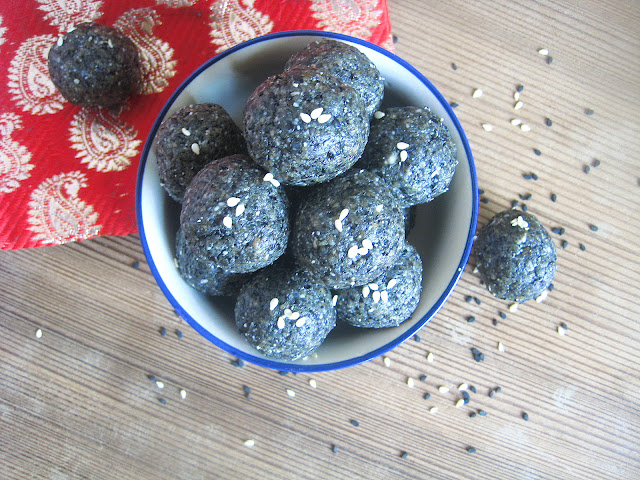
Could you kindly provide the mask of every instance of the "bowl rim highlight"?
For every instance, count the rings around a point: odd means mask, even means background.
[[[453,291],[462,274],[470,256],[478,218],[479,205],[477,175],[471,149],[464,131],[448,102],[430,81],[413,66],[393,53],[373,43],[348,35],[331,32],[311,30],[298,30],[277,32],[254,38],[233,46],[209,59],[187,76],[171,95],[158,114],[148,134],[140,159],[136,183],[136,218],[141,242],[147,262],[156,282],[177,313],[184,319],[202,336],[223,350],[238,358],[256,365],[276,370],[296,372],[313,372],[334,370],[354,366],[377,357],[391,350],[413,336],[435,316]],[[335,362],[312,364],[300,364],[266,358],[248,353],[233,346],[217,337],[204,327],[183,308],[166,284],[155,263],[149,247],[142,214],[142,197],[144,173],[154,140],[161,123],[176,100],[189,84],[204,71],[221,60],[237,51],[252,45],[271,40],[298,36],[322,37],[361,45],[387,57],[405,69],[427,88],[446,112],[460,137],[469,169],[471,186],[471,216],[464,249],[458,263],[456,271],[440,296],[420,319],[412,326],[385,344],[363,354]]]

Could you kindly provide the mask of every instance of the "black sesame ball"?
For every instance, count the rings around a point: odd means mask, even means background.
[[[196,174],[185,193],[180,219],[180,226],[193,253],[212,262],[219,268],[231,273],[243,273],[252,272],[271,264],[283,254],[287,246],[289,233],[289,216],[288,200],[282,186],[270,180],[265,171],[243,155],[233,155],[212,161]]]
[[[406,242],[396,264],[380,276],[364,286],[353,287],[349,289],[336,291],[338,298],[336,307],[338,320],[357,327],[374,328],[380,328],[397,326],[409,319],[417,307],[419,302],[422,289],[422,261],[414,247]]]
[[[346,84],[352,86],[359,94],[363,101],[367,115],[369,119],[379,107],[382,101],[384,93],[384,81],[377,68],[368,57],[354,46],[336,40],[324,39],[309,44],[307,47],[290,58],[284,68],[290,68],[297,65],[304,65],[318,69],[341,80]]]
[[[427,108],[408,107],[392,107],[375,114],[371,124],[371,129],[367,146],[356,166],[370,170],[380,175],[392,187],[402,206],[407,206],[429,202],[439,195],[447,191],[454,174],[457,163],[457,148],[447,128],[439,117],[435,115]]]
[[[81,107],[115,107],[121,105],[137,90],[142,78],[142,72],[137,47],[130,39],[118,30],[112,27],[91,22],[79,24],[53,45],[48,54],[48,66],[51,79],[55,86],[68,101]]]
[[[378,176],[365,170],[351,170],[332,181],[318,186],[302,200],[297,209],[292,238],[292,250],[297,263],[309,272],[314,280],[331,288],[346,288],[367,283],[375,279],[395,263],[404,245],[404,213],[387,184]]]
[[[556,269],[556,250],[552,239],[548,232],[535,216],[516,209],[512,209],[498,213],[478,232],[475,244],[476,265],[489,291],[496,297],[510,301],[523,302],[538,296],[549,286],[554,277]]]
[[[241,290],[235,306],[235,322],[240,332],[251,345],[268,357],[275,359],[294,360],[311,354],[319,347],[336,323],[336,314],[330,290],[313,282],[304,272],[283,268],[279,263],[264,269],[256,274]]]
[[[303,66],[297,66],[269,78],[254,91],[247,102],[244,111],[244,132],[250,156],[278,180],[289,185],[304,186],[325,182],[344,172],[354,164],[363,152],[369,134],[369,122],[360,96],[354,89],[336,78],[322,73],[318,70]]]
[[[191,286],[198,291],[207,295],[218,296],[225,295],[223,296],[235,295],[243,284],[251,278],[251,274],[239,273],[229,273],[219,268],[211,261],[192,252],[185,239],[182,229],[179,229],[176,235],[176,261],[179,272],[183,279]]]
[[[186,188],[197,172],[212,160],[235,154],[246,153],[246,146],[240,129],[221,105],[205,103],[183,107],[174,113],[161,124],[156,136],[156,152],[160,182],[170,196],[178,202],[182,201]]]

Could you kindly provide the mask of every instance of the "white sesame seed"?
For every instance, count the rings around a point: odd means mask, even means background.
[[[286,389],[286,392],[288,396],[293,398],[294,396],[295,398],[295,391],[291,389]]]
[[[535,298],[536,303],[540,303],[544,301],[547,297],[549,292],[548,290],[544,290],[539,296]]]
[[[327,122],[331,119],[332,115],[330,114],[323,114],[318,117],[318,123],[322,124]]]
[[[412,377],[408,377],[406,381],[408,388],[414,388],[415,384],[415,382],[413,378]]]
[[[513,97],[514,101],[518,101],[520,98],[520,92],[516,91],[515,91],[513,95]]]
[[[292,320],[296,320],[300,318],[300,313],[298,312],[292,312],[289,316],[290,319]]]
[[[363,247],[359,247],[357,251],[357,253],[363,256],[368,254],[369,252],[369,250],[367,248]]]
[[[362,294],[364,298],[367,298],[369,296],[370,292],[370,288],[366,285],[362,287]]]
[[[429,410],[430,413],[433,414],[434,414],[438,412],[438,407],[431,407]]]
[[[560,336],[564,336],[566,335],[566,331],[562,326],[558,326],[557,329],[557,331]]]
[[[389,280],[386,286],[387,291],[388,290],[392,288],[397,284],[397,280],[394,278],[393,278]]]
[[[383,208],[384,208],[382,204],[378,205],[377,205],[374,210],[378,213],[382,212]]]
[[[245,210],[245,206],[244,204],[240,204],[236,207],[235,214],[237,216],[239,216],[243,214]]]
[[[510,222],[512,226],[517,226],[523,229],[527,230],[529,229],[529,225],[527,221],[521,216],[519,216],[516,218],[511,220],[511,222]]]
[[[372,296],[372,300],[373,298],[374,303],[378,303],[380,301],[381,295],[379,291],[373,291]]]
[[[459,385],[458,388],[459,391],[464,391],[468,390],[469,387],[467,383],[463,383]]]
[[[475,89],[472,94],[473,99],[474,98],[478,98],[482,96],[483,95],[483,91],[480,89]]]
[[[405,142],[398,142],[396,146],[398,148],[396,149],[402,150],[407,149],[409,146],[410,145]]]
[[[35,337],[39,339],[40,338],[42,337],[43,333],[42,329],[38,328],[35,332]]]
[[[448,387],[444,386],[439,386],[438,389],[439,392],[445,394],[449,392],[451,390]]]
[[[385,115],[385,113],[381,111],[375,111],[373,115],[375,119],[380,119],[384,117]]]
[[[79,84],[79,80],[78,78],[74,78],[73,80],[74,84]]]
[[[200,148],[198,144],[197,143],[193,143],[191,146],[191,150],[197,155],[201,154],[200,153]]]
[[[399,155],[401,163],[407,160],[408,156],[408,154],[406,150],[401,150]]]
[[[463,406],[464,404],[464,400],[463,398],[459,398],[456,402],[455,404],[455,408],[459,408]]]
[[[309,379],[309,381],[308,382],[311,387],[312,388],[316,389],[317,387],[317,383],[315,379]]]
[[[62,36],[57,39],[57,46],[62,46],[64,41],[64,38]]]
[[[521,101],[519,100],[517,101],[516,101],[514,105],[514,109],[517,110],[521,109],[524,105],[525,104]]]
[[[175,267],[178,268],[179,268],[179,264],[177,258],[174,256],[173,260],[174,264]]]
[[[530,126],[526,124],[521,124],[520,127],[522,131],[527,132],[531,131],[531,127]]]
[[[163,389],[165,385],[164,384],[164,383],[158,380],[158,381],[155,382],[157,387],[157,388],[162,389]]]
[[[225,216],[222,222],[224,226],[228,228],[232,228],[233,222],[231,217],[227,216]]]
[[[243,442],[244,446],[249,447],[249,448],[254,446],[255,445],[255,441],[252,439],[248,439]]]
[[[352,259],[356,257],[358,253],[358,246],[356,245],[354,245],[350,247],[347,253],[348,258]]]
[[[295,326],[297,327],[301,327],[306,323],[307,317],[301,317],[296,321]]]
[[[269,305],[270,311],[272,311],[277,307],[279,303],[279,299],[277,298],[272,298],[270,302],[270,307]]]
[[[500,340],[497,345],[498,351],[502,352],[506,352],[506,348],[502,342]]]
[[[510,312],[514,312],[518,310],[518,303],[512,303],[508,308]]]
[[[188,136],[192,135],[191,134],[191,132],[187,129],[183,127],[181,130],[183,134],[183,135]]]
[[[381,301],[384,303],[388,303],[388,293],[385,289],[385,291],[381,291],[380,294]]]
[[[182,399],[186,399],[187,394],[186,390],[182,389],[179,392],[180,396]]]
[[[378,284],[374,283],[369,283],[368,285],[371,290],[378,290],[379,288]]]
[[[332,305],[335,306],[336,306],[338,299],[338,295],[334,295],[332,299]]]
[[[269,172],[263,177],[263,181],[265,181],[270,182],[273,186],[278,187],[280,186],[280,182],[274,178],[273,174],[270,172]]]
[[[341,220],[340,219],[336,219],[334,222],[335,228],[340,232],[344,231],[343,230],[343,224]]]
[[[488,123],[482,123],[481,125],[484,130],[487,131],[492,131],[493,129],[493,125]]]
[[[229,197],[226,202],[229,207],[234,207],[240,203],[240,198],[234,197]]]
[[[278,319],[276,324],[278,329],[284,329],[285,325],[285,318],[284,316],[280,316]]]
[[[290,318],[293,313],[292,309],[286,308],[284,310],[284,315],[288,318]]]
[[[342,221],[346,218],[350,211],[348,211],[350,210],[346,208],[341,211],[339,216],[339,220]]]
[[[434,362],[434,354],[432,352],[428,352],[427,357],[426,355],[427,362],[432,363]]]
[[[383,362],[386,367],[390,367],[391,363],[391,362],[390,358],[385,356],[384,358],[383,356]]]
[[[301,120],[306,123],[310,123],[311,121],[311,116],[303,112],[301,112],[300,115]]]
[[[300,86],[299,85],[299,83],[297,82],[293,82],[293,86],[296,87]]]
[[[545,48],[540,48],[538,51],[539,54],[541,55],[545,55],[545,56],[549,54],[549,49]]]
[[[516,126],[520,126],[518,125],[522,124],[522,120],[517,118],[514,118],[510,120],[511,125]]]
[[[310,117],[312,119],[318,119],[321,115],[323,111],[323,109],[322,107],[318,107],[311,112]]]
[[[111,39],[108,39],[108,46],[109,48],[113,48],[113,44]]]

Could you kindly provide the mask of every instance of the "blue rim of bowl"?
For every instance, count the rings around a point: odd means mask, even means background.
[[[413,336],[432,319],[444,304],[454,289],[464,270],[470,255],[477,224],[479,206],[477,176],[471,149],[464,131],[448,102],[428,79],[407,61],[379,46],[358,38],[338,33],[312,30],[299,30],[278,32],[254,38],[232,47],[206,61],[183,81],[166,103],[157,117],[147,138],[140,160],[136,189],[136,217],[142,246],[150,269],[161,290],[179,315],[183,318],[200,334],[218,347],[242,360],[260,366],[280,371],[303,372],[314,372],[335,370],[357,365],[377,357],[391,350]],[[278,38],[295,36],[306,36],[323,37],[340,40],[362,45],[390,58],[411,73],[429,89],[449,115],[461,139],[469,165],[473,195],[471,218],[465,248],[457,269],[443,293],[434,304],[418,322],[405,332],[386,344],[365,354],[338,362],[321,364],[289,364],[252,355],[237,349],[216,337],[203,327],[183,309],[167,287],[157,269],[148,246],[141,214],[141,195],[142,181],[149,152],[158,129],[162,120],[174,102],[190,82],[204,70],[233,52],[254,44]]]

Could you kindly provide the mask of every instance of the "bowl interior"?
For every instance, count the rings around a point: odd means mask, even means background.
[[[180,86],[166,105],[153,127],[143,153],[139,173],[137,199],[138,220],[142,243],[151,269],[159,285],[176,310],[201,334],[220,347],[245,360],[275,369],[301,371],[327,370],[349,366],[380,355],[410,337],[432,318],[451,292],[467,262],[475,229],[478,209],[476,174],[468,143],[462,129],[446,101],[423,76],[407,63],[383,49],[352,37],[322,32],[291,32],[271,35],[247,42],[218,55],[205,64]],[[306,359],[290,362],[283,362],[267,359],[251,347],[238,332],[233,319],[233,299],[208,297],[191,288],[180,276],[174,262],[174,242],[179,223],[180,206],[168,197],[159,183],[153,139],[162,120],[177,110],[192,103],[216,102],[226,109],[238,125],[242,125],[242,110],[250,94],[267,76],[281,72],[288,58],[311,42],[326,37],[348,42],[363,51],[376,65],[385,79],[385,98],[382,106],[427,106],[444,119],[458,147],[458,166],[449,190],[431,202],[418,207],[416,224],[408,239],[418,249],[423,261],[423,289],[419,305],[412,318],[397,327],[382,329],[360,329],[353,327],[337,327],[318,350]]]

